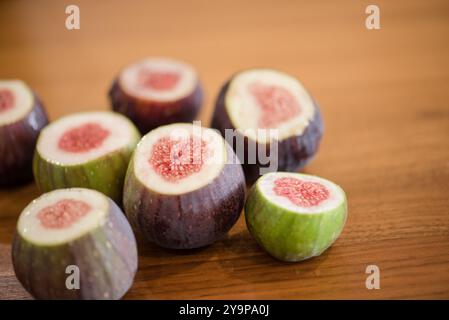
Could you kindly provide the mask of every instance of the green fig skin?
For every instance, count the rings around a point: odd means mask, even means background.
[[[270,255],[279,260],[287,262],[295,262],[305,260],[320,255],[333,244],[340,234],[345,224],[347,217],[347,201],[343,190],[338,187],[344,196],[344,200],[336,208],[329,211],[314,213],[299,213],[291,211],[274,203],[267,197],[261,191],[257,181],[249,193],[245,206],[245,217],[248,230],[258,244]]]
[[[36,184],[41,192],[47,192],[57,189],[77,187],[92,189],[99,191],[112,199],[119,204],[121,204],[124,180],[129,161],[135,148],[141,137],[136,128],[130,123],[131,128],[134,132],[132,142],[126,146],[118,150],[82,164],[72,165],[62,165],[47,159],[36,148],[33,161],[33,171]]]
[[[51,245],[34,244],[26,239],[16,230],[12,245],[12,260],[16,276],[24,288],[36,299],[78,299],[87,300],[120,299],[131,287],[137,268],[138,260],[136,240],[131,228],[122,211],[113,201],[109,199],[109,212],[105,222],[91,231],[69,242]],[[66,282],[71,272],[66,273],[66,268],[71,265],[79,267],[80,283],[79,289],[67,289]]]

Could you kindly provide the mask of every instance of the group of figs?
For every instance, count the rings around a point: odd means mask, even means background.
[[[346,195],[339,186],[323,178],[297,173],[316,153],[323,131],[322,117],[316,103],[296,78],[274,69],[249,69],[236,73],[222,87],[217,98],[210,129],[194,123],[203,102],[203,89],[197,73],[189,64],[165,58],[147,58],[125,67],[113,82],[109,92],[112,111],[96,111],[71,114],[49,123],[43,104],[38,97],[24,82],[17,80],[0,80],[0,186],[7,187],[28,181],[33,177],[42,195],[30,203],[20,214],[12,246],[13,266],[18,279],[34,297],[44,299],[117,299],[122,297],[132,285],[138,262],[137,244],[133,231],[139,232],[143,238],[164,248],[189,249],[207,246],[225,236],[238,219],[243,208],[249,232],[261,247],[274,257],[283,261],[298,261],[319,255],[333,243],[342,231],[347,215]],[[79,278],[78,286],[68,287],[68,270],[75,270]]]

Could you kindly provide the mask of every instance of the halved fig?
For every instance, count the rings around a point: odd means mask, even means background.
[[[120,114],[107,111],[96,111],[73,114],[63,117],[53,122],[44,129],[39,136],[36,148],[33,167],[35,180],[40,190],[44,192],[60,188],[81,187],[98,190],[119,203],[122,199],[123,183],[129,161],[132,153],[140,138],[140,134],[130,120]]]
[[[56,190],[45,194],[30,203],[20,215],[12,245],[12,258],[15,274],[26,290],[37,299],[120,299],[132,285],[138,262],[136,241],[130,225],[122,211],[113,201],[97,191],[79,188]]]
[[[136,150],[130,163],[125,181],[124,194],[124,209],[132,225],[143,234],[146,239],[163,247],[175,249],[190,249],[208,245],[223,237],[237,221],[243,208],[245,196],[245,181],[241,166],[232,149],[216,131],[191,124],[172,124],[155,129],[143,137]]]
[[[345,193],[339,186],[328,180],[316,176],[294,173],[279,172],[275,173],[269,173],[259,178],[251,190],[245,205],[245,216],[248,229],[257,243],[272,256],[283,261],[301,261],[321,254],[334,243],[340,234],[345,224],[347,216],[347,202]]]
[[[143,134],[159,126],[179,122],[192,122],[198,113],[203,101],[203,90],[197,73],[193,67],[185,63],[167,58],[147,58],[125,67],[113,83],[109,93],[112,109],[125,115],[131,119]]]
[[[251,184],[262,174],[275,171],[296,171],[306,165],[316,152],[323,132],[323,125],[319,109],[317,105],[298,80],[287,74],[272,69],[250,69],[234,75],[222,88],[216,101],[216,106],[212,121],[212,127],[217,128],[233,147],[242,163],[247,183]],[[245,146],[240,148],[240,144]]]
[[[32,180],[32,164],[33,154],[39,132],[48,122],[47,116],[43,106],[39,99],[25,83],[19,80],[0,80],[0,186],[9,186]]]

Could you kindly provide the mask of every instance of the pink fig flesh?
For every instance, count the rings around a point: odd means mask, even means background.
[[[0,112],[3,112],[10,109],[14,107],[15,103],[15,99],[14,95],[12,91],[8,89],[0,89]]]
[[[262,112],[258,121],[261,128],[273,128],[293,117],[297,116],[301,110],[298,102],[292,94],[283,87],[270,85],[266,85],[259,83],[254,83],[250,85],[249,90],[256,100]]]
[[[278,179],[274,181],[274,185],[273,190],[277,195],[285,197],[289,199],[293,203],[298,206],[303,207],[312,207],[318,205],[329,198],[329,190],[322,184],[318,182],[314,182],[301,180],[296,178],[287,177],[283,177]]]
[[[179,73],[173,72],[162,72],[156,71],[149,69],[143,69],[139,71],[138,77],[140,85],[144,88],[148,88],[153,90],[162,91],[167,91],[173,89],[179,81],[180,77]]]
[[[168,137],[163,137],[154,145],[149,162],[155,171],[166,180],[171,181],[177,181],[201,170],[203,164],[203,160],[207,155],[208,151],[207,146],[205,141],[191,137],[188,139],[175,139]]]
[[[64,151],[77,153],[80,152],[86,152],[97,148],[101,146],[105,139],[109,136],[110,132],[97,123],[87,123],[68,130],[63,134],[59,140],[58,145],[59,148]]]
[[[91,206],[87,203],[83,201],[71,199],[63,199],[52,205],[48,206],[44,208],[37,214],[37,218],[39,219],[42,226],[46,228],[53,229],[62,229],[70,227],[73,223],[77,222],[80,218],[84,216],[91,210]]]

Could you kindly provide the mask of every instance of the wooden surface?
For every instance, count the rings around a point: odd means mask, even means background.
[[[325,133],[318,156],[304,171],[334,180],[346,190],[349,201],[349,217],[343,233],[334,246],[321,256],[302,263],[288,264],[275,261],[258,248],[247,232],[243,217],[224,240],[204,249],[183,253],[172,252],[152,246],[140,246],[139,268],[134,285],[125,298],[131,299],[212,298],[240,299],[381,298],[449,298],[449,1],[303,1],[202,1],[0,1],[0,78],[22,78],[42,96],[52,119],[76,111],[109,108],[106,93],[113,76],[126,63],[145,56],[172,56],[193,63],[200,72],[207,93],[201,119],[208,125],[214,100],[221,84],[236,70],[254,66],[269,66],[285,70],[299,77],[321,105],[325,123]],[[28,202],[39,195],[34,184],[0,192],[0,299],[30,298],[16,280],[10,263],[10,244],[18,215]],[[65,30],[65,5],[77,3],[81,10],[81,31]],[[381,30],[371,31],[365,28],[365,6],[377,3],[381,11]],[[365,289],[365,268],[371,264],[379,265],[381,275],[381,290]]]

